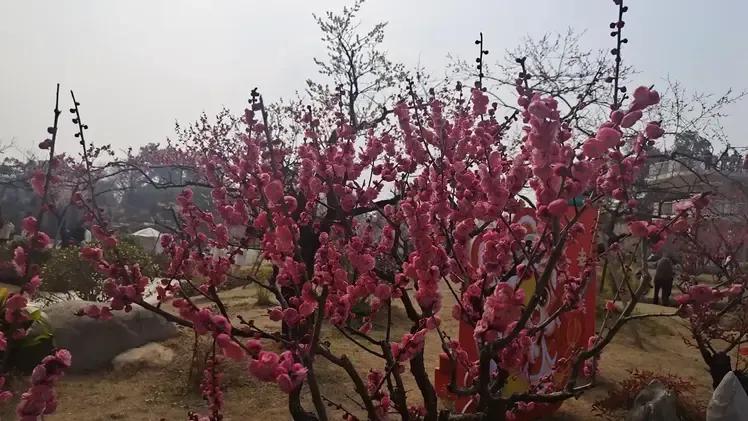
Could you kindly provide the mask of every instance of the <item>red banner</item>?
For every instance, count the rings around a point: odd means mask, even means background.
[[[516,372],[511,373],[501,393],[506,396],[526,391],[540,379],[546,377],[553,372],[553,366],[559,359],[569,357],[575,350],[586,346],[589,338],[595,332],[596,284],[594,277],[587,284],[584,293],[584,304],[581,309],[565,313],[545,327],[543,334],[538,336],[531,348],[527,364]],[[584,227],[584,231],[568,240],[564,252],[568,265],[567,273],[571,276],[579,276],[584,268],[587,258],[596,252],[595,237],[598,213],[596,209],[588,208],[580,215],[578,220]],[[441,397],[455,401],[455,409],[463,413],[468,413],[474,410],[474,403],[471,397],[457,397],[446,391],[450,381],[451,361],[444,353],[440,357],[440,366],[436,371],[436,382],[437,392]],[[549,299],[535,311],[531,320],[538,323],[554,313],[563,303],[563,287],[557,282],[555,272],[549,281]],[[468,354],[471,361],[478,361],[477,347],[472,328],[468,323],[461,322],[458,337],[459,343]],[[525,225],[528,231],[526,239],[531,241],[537,234],[537,222],[530,212],[517,216],[514,221]],[[534,276],[524,279],[513,278],[508,281],[525,290],[526,301],[534,294],[536,283]],[[553,413],[561,404],[552,407],[544,406],[530,414],[525,412],[518,420],[530,420]],[[474,264],[480,263],[482,237],[474,238],[471,250]],[[457,386],[463,386],[472,382],[464,367],[457,366]],[[556,371],[553,376],[554,382],[560,386],[565,384],[569,373]],[[578,210],[571,207],[566,218],[572,218]]]

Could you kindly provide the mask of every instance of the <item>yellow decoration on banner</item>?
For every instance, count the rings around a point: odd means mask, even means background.
[[[530,386],[527,380],[521,377],[514,375],[510,375],[507,380],[502,392],[502,397],[508,397],[516,393],[523,393],[528,391]]]
[[[521,281],[520,287],[524,292],[525,296],[524,303],[525,307],[529,302],[530,298],[534,295],[536,288],[536,280],[534,275],[531,276]]]

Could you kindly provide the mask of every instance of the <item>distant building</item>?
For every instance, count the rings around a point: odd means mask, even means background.
[[[729,216],[742,217],[748,215],[748,171],[741,168],[729,172],[712,169],[706,169],[702,163],[696,165],[670,160],[652,163],[646,178],[646,189],[649,196],[647,201],[654,205],[652,211],[657,215],[665,217],[674,216],[673,203],[700,193],[708,192],[712,194],[710,210],[720,216],[729,217]]]
[[[709,224],[699,231],[698,238],[705,246],[715,247],[729,239],[737,261],[748,262],[748,237],[748,171],[741,167],[730,170],[711,168],[701,162],[692,162],[668,159],[663,161],[650,163],[649,170],[644,182],[645,195],[643,202],[647,205],[654,216],[667,219],[675,216],[674,204],[680,201],[701,193],[709,193],[710,203],[706,212]],[[677,248],[674,244],[668,244],[669,248]],[[727,253],[726,249],[719,253]]]

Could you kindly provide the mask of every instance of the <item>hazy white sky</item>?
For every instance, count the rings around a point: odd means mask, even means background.
[[[259,86],[268,101],[304,89],[304,80],[316,72],[312,57],[324,54],[312,13],[341,9],[345,1],[275,0],[135,0],[121,1],[97,0],[0,0],[0,140],[13,140],[20,145],[32,145],[43,139],[51,118],[55,82],[60,82],[65,93],[62,109],[69,108],[68,89],[74,89],[82,105],[84,119],[90,126],[89,136],[100,144],[112,143],[118,150],[171,136],[175,120],[186,122],[195,120],[203,110],[212,115],[224,105],[237,111],[243,108],[251,87]],[[591,48],[611,48],[607,25],[616,14],[611,0],[481,0],[369,0],[361,14],[364,24],[388,20],[385,44],[393,59],[412,67],[419,62],[433,73],[443,72],[447,54],[473,58],[476,32],[483,31],[494,61],[499,51],[516,46],[523,36],[563,31],[570,27],[587,31],[583,44]],[[744,0],[631,0],[625,32],[630,41],[624,60],[640,70],[639,82],[661,84],[667,75],[692,89],[714,92],[748,88],[748,27],[744,24],[748,6]],[[733,144],[748,145],[748,130],[744,122],[748,112],[748,101],[728,108],[731,115],[724,122]],[[67,118],[60,133],[60,146],[67,151],[73,151],[72,126]]]

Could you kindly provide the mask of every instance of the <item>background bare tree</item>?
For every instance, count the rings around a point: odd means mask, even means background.
[[[339,104],[345,111],[352,127],[365,127],[373,124],[374,120],[379,120],[390,111],[383,108],[385,103],[396,93],[398,84],[406,79],[408,75],[403,65],[390,60],[382,48],[386,23],[382,22],[376,24],[368,30],[361,30],[357,17],[364,1],[358,0],[350,7],[344,7],[340,14],[329,11],[322,16],[314,16],[322,34],[322,40],[327,51],[326,59],[314,58],[320,73],[327,81],[318,82],[311,79],[307,80],[307,91],[312,98],[323,104]]]
[[[585,49],[583,44],[584,33],[569,29],[564,33],[554,34],[550,33],[537,37],[527,37],[516,47],[506,51],[496,63],[483,59],[480,68],[473,62],[456,57],[452,57],[451,69],[455,77],[467,80],[476,80],[482,75],[483,85],[498,104],[511,109],[519,109],[515,97],[515,78],[511,70],[516,68],[518,59],[524,59],[529,87],[536,92],[556,97],[560,102],[560,109],[578,130],[588,135],[607,117],[609,107],[613,100],[613,92],[610,85],[611,77],[615,72],[615,57],[607,51]],[[630,66],[624,65],[619,70],[619,83],[624,84],[633,71]]]

